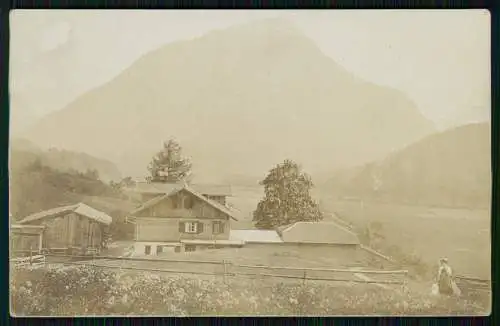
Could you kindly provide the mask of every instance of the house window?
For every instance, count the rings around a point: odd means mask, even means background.
[[[194,222],[187,222],[189,223],[185,223],[185,227],[184,232],[187,233],[197,233],[198,227],[197,229],[198,223]]]
[[[192,245],[186,245],[185,248],[185,252],[191,252],[196,251],[196,246]]]
[[[222,222],[218,221],[214,222],[213,223],[213,234],[219,234],[224,233],[224,224]]]
[[[184,208],[187,209],[192,209],[193,207],[193,198],[190,196],[188,196],[184,198]]]
[[[150,245],[146,245],[145,248],[145,255],[150,255],[151,251],[151,247]]]
[[[192,233],[199,234],[204,232],[204,224],[200,222],[180,222],[179,225],[179,232],[182,233]]]

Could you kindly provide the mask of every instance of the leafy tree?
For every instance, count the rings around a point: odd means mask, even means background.
[[[84,173],[83,174],[84,177],[94,180],[99,180],[99,172],[95,169],[86,169],[88,170]]]
[[[120,191],[121,189],[121,183],[119,182],[114,182],[112,179],[109,184],[111,188],[112,188],[117,191]]]
[[[122,240],[133,240],[134,234],[135,229],[133,224],[127,223],[125,218],[128,213],[120,209],[121,210],[115,210],[109,214],[114,218],[106,231],[106,235],[110,237],[113,241]]]
[[[110,186],[114,189],[118,191],[121,191],[123,188],[135,186],[135,181],[130,177],[126,177],[121,180],[122,181],[116,182],[111,180],[110,182]]]
[[[262,229],[271,229],[280,226],[300,221],[318,221],[324,219],[317,203],[312,200],[309,192],[313,186],[311,179],[306,173],[302,172],[299,166],[294,162],[290,160],[286,160],[272,169],[271,169],[266,178],[259,183],[265,187],[265,197],[258,204],[257,208],[253,214],[253,220],[257,228]]]
[[[188,159],[181,156],[182,148],[175,140],[171,139],[163,144],[163,148],[153,158],[148,167],[151,176],[147,178],[148,181],[157,182],[176,182],[185,180],[190,176],[191,170],[191,161]]]
[[[44,166],[40,158],[38,156],[34,161],[29,164],[28,164],[26,169],[30,171],[42,171],[44,168]]]
[[[119,182],[123,185],[126,186],[133,186],[135,185],[135,181],[130,177],[126,177],[124,178]]]

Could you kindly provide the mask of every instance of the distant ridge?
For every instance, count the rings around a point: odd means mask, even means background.
[[[103,159],[94,157],[85,153],[56,149],[43,150],[30,141],[22,138],[16,138],[11,140],[9,157],[11,169],[18,170],[32,163],[38,159],[44,165],[60,171],[72,171],[85,172],[89,170],[97,170],[101,179],[106,182],[112,180],[116,181],[121,179],[121,173],[113,163]]]
[[[420,141],[390,155],[385,159],[353,169],[349,169],[341,172],[327,182],[326,187],[340,196],[348,196],[359,198],[385,200],[391,202],[403,202],[417,204],[478,208],[489,208],[491,201],[491,136],[489,123],[478,123],[458,127],[426,137]]]

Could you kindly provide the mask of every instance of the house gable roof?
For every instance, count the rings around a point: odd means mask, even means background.
[[[356,234],[337,223],[333,222],[296,222],[296,223],[279,228],[278,227],[278,232],[285,243],[336,244],[358,245],[360,242]]]
[[[196,191],[201,194],[213,196],[232,196],[232,190],[230,185],[223,185],[203,184],[193,184],[189,186],[194,189]]]
[[[178,190],[184,187],[184,185],[180,183],[166,183],[152,182],[150,183],[146,182],[140,182],[135,185],[131,190],[137,192],[147,194],[168,194],[173,191]],[[189,187],[197,192],[204,195],[217,196],[231,196],[232,194],[231,186],[227,185],[196,184],[193,184]]]
[[[73,212],[91,219],[103,224],[108,225],[112,222],[112,217],[87,205],[82,203],[78,203],[78,204],[59,207],[32,214],[19,221],[18,224],[22,224],[34,221],[45,218]]]
[[[190,186],[185,185],[179,188],[175,188],[165,195],[156,197],[148,201],[130,213],[130,215],[134,215],[141,211],[145,209],[153,206],[157,204],[167,198],[183,190],[188,192],[202,201],[225,214],[234,220],[238,220],[229,209],[215,201],[209,199],[204,196],[200,193],[190,187]]]

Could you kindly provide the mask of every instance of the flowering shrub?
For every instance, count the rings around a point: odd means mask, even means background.
[[[94,314],[106,313],[104,303],[111,292],[116,279],[116,274],[109,271],[83,266],[76,269],[72,267],[41,269],[21,270],[15,271],[11,281],[11,288],[12,308],[14,312],[25,315],[38,314],[62,315],[68,312],[79,314],[95,313]]]
[[[326,284],[307,283],[303,284],[278,282],[269,280],[252,280],[235,278],[228,285],[217,279],[207,280],[173,277],[148,273],[127,275],[123,273],[85,266],[73,266],[62,268],[46,268],[19,270],[12,270],[10,286],[12,312],[16,315],[167,315],[183,316],[204,315],[369,315],[474,314],[479,314],[487,312],[468,302],[429,296],[396,289],[385,289],[370,285]]]

